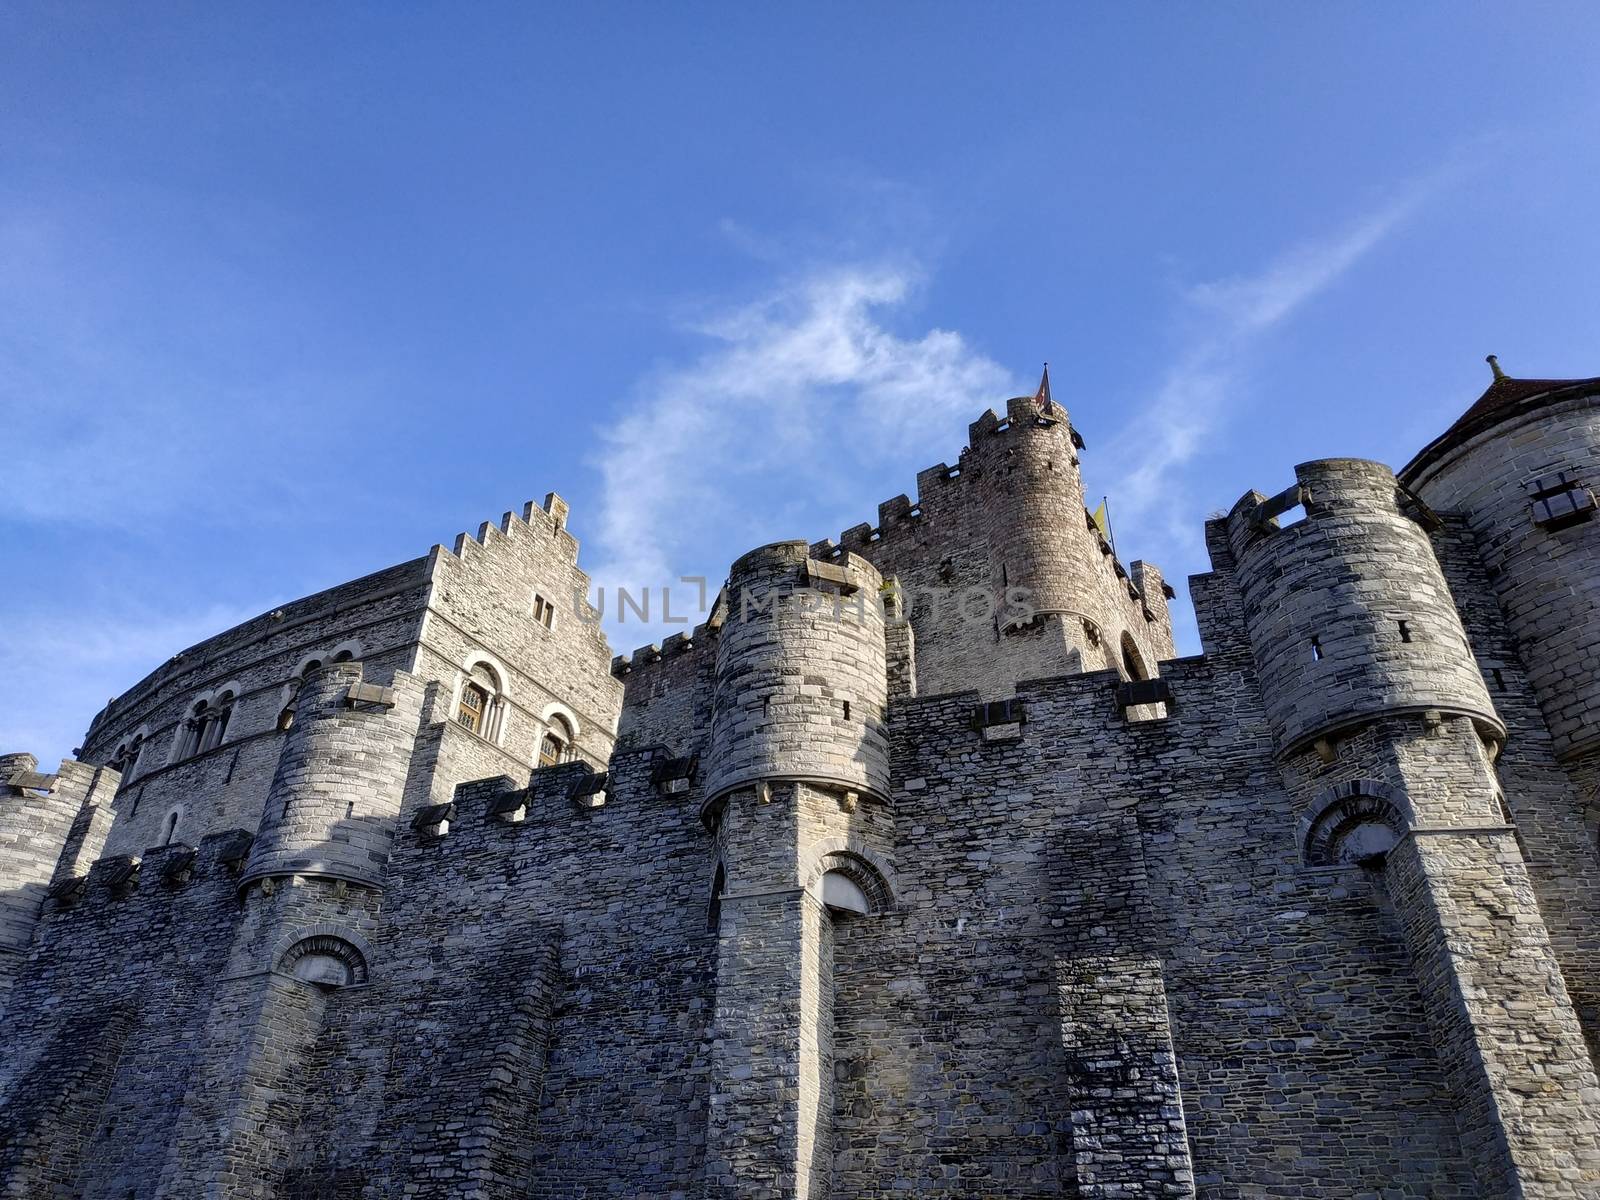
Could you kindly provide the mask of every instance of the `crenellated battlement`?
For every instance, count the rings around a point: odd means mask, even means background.
[[[464,563],[471,563],[480,555],[494,555],[504,546],[509,548],[526,539],[553,538],[562,549],[562,555],[573,576],[572,596],[559,596],[559,602],[565,606],[575,603],[582,604],[582,619],[589,624],[597,626],[602,614],[588,599],[590,576],[578,566],[580,543],[566,527],[570,507],[557,493],[547,493],[542,505],[528,500],[520,512],[506,511],[498,523],[484,521],[475,534],[460,532],[448,550],[442,543],[433,546],[428,560],[431,569],[445,554]]]
[[[566,501],[556,493],[550,492],[541,504],[529,499],[519,512],[505,511],[499,522],[484,521],[474,535],[464,531],[457,535],[449,552],[459,557],[471,552],[466,548],[473,542],[487,549],[496,532],[509,537],[523,530],[557,537],[563,546],[570,550],[570,559],[576,565],[580,549],[578,540],[568,529],[566,524],[570,509]],[[444,546],[438,545],[434,550],[441,550]]]
[[[477,842],[497,829],[507,836],[548,836],[552,824],[608,817],[620,807],[668,802],[694,812],[700,778],[698,756],[678,754],[669,746],[654,744],[619,749],[603,771],[578,761],[533,770],[524,785],[504,775],[458,783],[448,805],[432,805],[433,809],[449,808],[448,828],[439,833],[436,815],[426,808],[411,816],[410,823],[417,841],[447,850],[452,843]]]
[[[878,504],[876,523],[863,522],[842,532],[837,542],[829,539],[813,544],[819,557],[845,549],[867,550],[880,546],[897,532],[919,532],[924,517],[967,502],[981,502],[981,498],[969,497],[966,490],[954,490],[973,483],[994,460],[1001,459],[1016,445],[1006,435],[1050,437],[1053,443],[1065,435],[1070,448],[1068,457],[1075,468],[1075,450],[1082,449],[1085,442],[1068,421],[1064,410],[1057,408],[1055,417],[1043,415],[1031,395],[1009,399],[1004,418],[990,408],[968,426],[968,446],[963,449],[955,466],[942,462],[917,473],[915,499],[903,493]]]
[[[139,855],[107,855],[94,860],[83,874],[59,873],[49,889],[48,909],[52,912],[80,911],[126,902],[138,897],[148,904],[181,900],[188,887],[221,878],[234,887],[248,859],[253,837],[249,830],[225,830],[205,836],[196,847],[180,841],[148,849]]]
[[[695,626],[691,631],[672,634],[659,643],[648,643],[629,652],[616,655],[611,660],[610,673],[617,678],[625,678],[665,661],[669,662],[682,656],[713,648],[719,626],[708,621]]]

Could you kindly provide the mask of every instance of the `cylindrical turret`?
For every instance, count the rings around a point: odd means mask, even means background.
[[[1015,653],[1028,663],[1014,673],[1018,678],[1123,667],[1123,637],[1132,643],[1147,673],[1171,653],[1170,622],[1144,618],[1125,571],[1114,561],[1109,544],[1087,517],[1075,436],[1063,408],[1042,409],[1034,396],[1009,400],[1004,419],[987,414],[969,428],[970,462],[978,502],[974,514],[988,546],[991,585],[1004,643],[995,651],[1003,657]],[[1012,646],[1019,610],[1035,616],[1018,645]],[[1027,598],[1021,605],[1010,601],[1019,593]]]
[[[1574,382],[1501,379],[1466,415],[1403,470],[1402,479],[1434,510],[1464,514],[1472,530],[1560,756],[1568,758],[1600,749],[1600,541],[1595,493],[1600,487],[1600,379]]]
[[[1024,587],[1032,593],[1032,608],[1039,613],[1086,615],[1100,623],[1102,605],[1093,568],[1101,557],[1096,538],[1084,519],[1084,495],[1067,421],[1042,417],[1030,397],[1011,402],[1002,428],[989,419],[975,423],[970,436],[981,474],[977,484],[987,497],[980,513],[990,550],[995,593],[1002,598],[1007,587]]]
[[[1384,715],[1431,710],[1469,715],[1495,737],[1504,737],[1427,534],[1401,508],[1393,472],[1379,463],[1337,458],[1297,466],[1299,494],[1287,493],[1270,505],[1256,492],[1242,498],[1228,517],[1228,530],[1265,703],[1282,751],[1290,754],[1315,740]],[[1304,519],[1280,529],[1273,510],[1283,511],[1298,500],[1304,504]]]
[[[297,874],[341,879],[373,887],[379,886],[392,842],[417,726],[420,702],[414,679],[398,672],[390,689],[364,683],[361,662],[330,664],[308,676],[296,697],[295,718],[280,756],[242,884],[267,876]]]
[[[885,729],[887,678],[880,573],[866,560],[850,553],[830,564],[810,564],[806,542],[795,541],[771,544],[746,554],[733,565],[726,595],[726,615],[718,646],[707,800],[756,781],[799,780],[836,785],[886,798],[888,792],[888,750]]]

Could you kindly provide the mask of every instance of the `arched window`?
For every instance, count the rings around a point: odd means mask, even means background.
[[[122,778],[119,787],[127,785],[132,779],[144,747],[144,735],[142,730],[128,742],[119,744],[108,766],[121,773]]]
[[[219,696],[210,717],[201,746],[202,751],[212,749],[222,744],[232,713],[236,697],[232,690],[226,690]]]
[[[276,730],[281,731],[287,731],[293,726],[297,699],[301,681],[295,680],[288,686],[276,723]]]
[[[551,717],[545,733],[541,741],[538,762],[539,767],[553,766],[570,759],[572,754],[573,732],[565,718],[558,714]]]
[[[1387,854],[1407,832],[1409,825],[1394,797],[1393,789],[1374,781],[1358,781],[1341,785],[1321,797],[1317,806],[1304,822],[1304,857],[1308,865],[1320,867],[1343,866],[1380,866]]]
[[[489,702],[489,695],[486,689],[478,683],[469,681],[463,687],[457,713],[457,721],[474,733],[481,733],[486,725]]]
[[[181,739],[176,760],[185,759],[199,752],[203,745],[211,718],[208,701],[202,699],[194,705],[182,728]]]
[[[160,846],[168,846],[174,841],[180,817],[179,809],[174,809],[163,819]]]
[[[340,643],[334,647],[331,658],[332,663],[342,663],[358,661],[362,658],[364,651],[364,646],[359,640],[351,639]]]
[[[499,742],[503,723],[504,699],[499,675],[488,663],[480,662],[474,664],[462,685],[456,713],[456,722],[489,741]]]
[[[341,987],[366,983],[368,976],[366,959],[357,947],[343,938],[328,934],[319,934],[299,940],[283,954],[276,968],[298,979],[324,988]]]
[[[831,870],[822,875],[822,900],[827,907],[834,910],[863,914],[872,912],[872,906],[863,888],[850,876],[839,870]]]
[[[1123,666],[1129,680],[1142,680],[1149,677],[1149,673],[1144,663],[1136,644],[1129,633],[1122,634],[1121,647]]]

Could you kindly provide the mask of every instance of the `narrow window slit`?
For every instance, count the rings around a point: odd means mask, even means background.
[[[1310,640],[1310,648],[1313,661],[1320,661],[1325,657],[1318,637],[1314,636]]]
[[[1412,639],[1411,633],[1408,622],[1404,620],[1398,620],[1398,627],[1401,641],[1404,643],[1410,643]]]

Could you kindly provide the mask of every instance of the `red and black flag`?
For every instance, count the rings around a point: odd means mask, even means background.
[[[1034,399],[1044,415],[1053,418],[1058,417],[1058,411],[1051,396],[1048,367],[1046,362],[1040,384]]]

